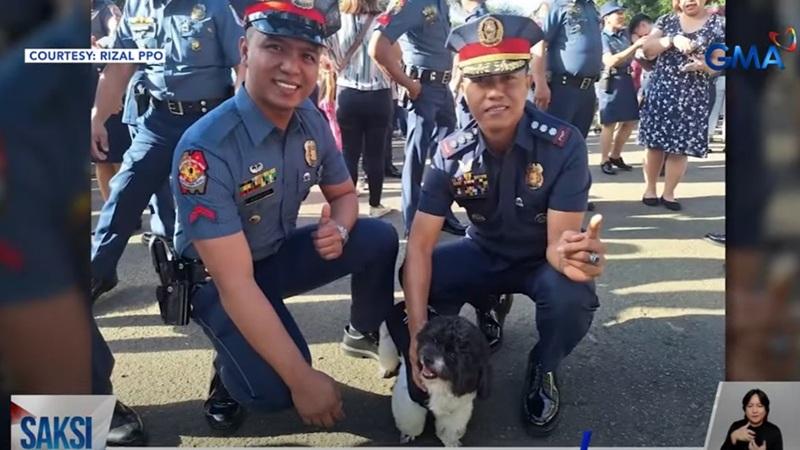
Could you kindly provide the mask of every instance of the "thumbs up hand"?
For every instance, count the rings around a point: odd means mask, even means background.
[[[580,233],[570,230],[565,231],[562,236],[557,248],[560,263],[558,268],[566,276],[575,282],[589,282],[603,273],[606,260],[606,247],[599,238],[603,219],[601,215],[595,215],[591,218],[586,232]]]
[[[343,249],[343,240],[336,223],[331,217],[331,206],[327,203],[323,205],[317,229],[312,235],[315,248],[320,256],[326,260],[332,260],[341,256]]]

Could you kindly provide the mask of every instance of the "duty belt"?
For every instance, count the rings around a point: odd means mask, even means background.
[[[598,81],[600,77],[585,77],[575,76],[567,74],[563,74],[559,75],[551,75],[551,83],[557,83],[563,85],[568,85],[577,87],[582,90],[587,90],[593,87],[594,83]]]
[[[151,97],[151,102],[156,109],[164,109],[170,113],[177,116],[182,116],[186,114],[204,114],[219,105],[226,100],[226,98],[192,101],[161,100]]]
[[[624,68],[612,68],[608,71],[609,75],[613,76],[626,75],[631,75],[633,72],[633,68],[629,66],[628,66]]]
[[[445,84],[445,85],[449,83],[452,77],[451,71],[439,71],[420,68],[415,66],[410,66],[406,72],[411,78],[419,80],[423,82],[429,82]]]

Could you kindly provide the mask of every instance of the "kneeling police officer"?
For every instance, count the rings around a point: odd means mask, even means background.
[[[555,372],[561,360],[568,355],[587,333],[598,303],[593,280],[603,273],[605,248],[599,238],[600,216],[593,217],[587,232],[580,232],[591,184],[585,141],[576,127],[538,110],[526,100],[529,83],[530,48],[542,38],[542,30],[528,17],[489,14],[453,30],[447,45],[459,54],[459,65],[463,74],[465,99],[475,120],[441,142],[430,169],[426,172],[418,209],[410,234],[403,271],[403,282],[408,318],[407,326],[393,316],[389,321],[391,334],[408,359],[410,397],[420,403],[425,401],[417,358],[416,335],[428,319],[428,306],[440,314],[457,314],[465,301],[508,292],[525,294],[536,302],[536,324],[540,340],[529,354],[522,407],[524,421],[531,434],[542,435],[554,430],[559,414],[559,390]],[[465,238],[436,245],[444,218],[453,201],[465,208],[471,222]]]
[[[211,427],[230,431],[240,424],[242,407],[274,412],[294,407],[306,424],[329,427],[343,417],[340,389],[331,377],[311,367],[309,347],[283,300],[352,274],[352,308],[342,347],[348,355],[377,358],[377,329],[393,303],[393,276],[399,237],[391,225],[378,220],[358,219],[358,202],[348,171],[323,116],[308,99],[315,86],[324,39],[340,28],[337,0],[289,0],[253,3],[245,11],[245,35],[240,44],[241,61],[246,69],[245,84],[235,95],[189,128],[176,148],[172,171],[172,185],[178,212],[175,242],[176,250],[192,273],[208,272],[208,282],[198,279],[190,294],[193,319],[202,327],[217,351],[211,396],[206,403],[206,417]],[[300,206],[314,184],[319,185],[326,201],[317,225],[295,228]]]

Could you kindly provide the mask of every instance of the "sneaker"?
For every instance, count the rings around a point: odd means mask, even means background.
[[[621,156],[617,158],[609,158],[609,162],[615,166],[625,171],[631,171],[633,170],[633,166],[631,166],[625,163],[622,157]]]
[[[390,213],[394,210],[384,206],[380,204],[377,206],[370,206],[369,217],[374,218],[380,218]]]
[[[343,339],[341,343],[341,349],[346,355],[357,358],[369,358],[379,360],[378,348],[379,336],[377,331],[362,333],[355,329],[352,325],[345,326]]]
[[[609,160],[604,162],[603,162],[600,167],[602,172],[608,175],[616,175],[616,171],[613,166],[611,161]]]

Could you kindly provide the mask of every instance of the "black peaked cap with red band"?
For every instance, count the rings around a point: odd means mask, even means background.
[[[326,38],[335,33],[341,26],[338,0],[263,0],[254,2],[245,8],[244,15],[244,24],[246,29],[252,26],[261,32],[270,35],[301,39],[319,45],[323,45]]]
[[[459,61],[458,65],[464,77],[473,78],[511,73],[526,67],[531,59],[530,48],[543,39],[543,31],[532,19],[522,16],[512,15],[490,14],[472,20],[452,30],[447,41],[448,48],[457,53]]]

